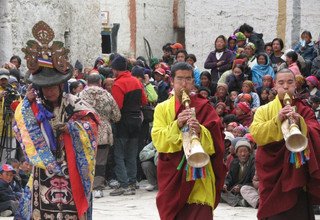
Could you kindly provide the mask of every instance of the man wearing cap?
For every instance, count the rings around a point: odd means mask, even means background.
[[[7,217],[15,214],[16,210],[18,209],[19,203],[19,198],[18,198],[13,190],[10,185],[16,172],[12,166],[7,164],[3,164],[0,168],[0,216],[3,217]]]
[[[229,171],[225,181],[224,187],[224,191],[221,195],[222,199],[230,205],[233,206],[246,206],[242,197],[240,191],[243,185],[252,185],[252,181],[255,171],[255,162],[254,158],[251,153],[251,146],[249,142],[245,139],[240,139],[235,146],[235,152],[237,156],[231,163]]]
[[[175,56],[178,50],[180,50],[184,49],[183,45],[179,43],[175,43],[169,46],[172,48],[172,55]]]
[[[169,93],[169,85],[164,81],[165,77],[165,70],[162,68],[158,68],[154,70],[155,85],[157,90],[158,96],[158,103],[160,103],[168,99]]]
[[[205,99],[199,95],[190,95],[190,107],[195,107],[195,113],[196,117],[192,117],[191,109],[186,109],[181,102],[182,88],[189,94],[194,84],[193,71],[192,66],[185,62],[181,62],[173,65],[171,69],[175,93],[171,98],[157,105],[155,109],[153,126],[151,134],[154,145],[159,153],[157,170],[158,184],[159,191],[157,195],[157,207],[161,219],[213,219],[212,210],[218,205],[225,175],[225,167],[223,163],[223,155],[224,151],[222,125],[219,117],[207,99]],[[207,169],[208,175],[197,178],[186,174],[187,165],[190,170],[190,174],[194,171],[193,167],[188,166],[184,156],[182,132],[181,130],[185,125],[194,130],[198,135],[204,151],[211,156],[211,160],[205,167],[199,168],[201,172]]]
[[[19,210],[16,214],[17,219],[45,219],[49,216],[55,219],[91,219],[91,198],[94,176],[95,153],[97,145],[97,140],[99,119],[94,110],[85,102],[79,98],[72,95],[63,93],[63,87],[65,82],[72,77],[73,69],[67,59],[68,52],[63,46],[63,42],[53,41],[54,33],[50,26],[41,20],[33,27],[32,32],[37,41],[28,41],[27,47],[22,49],[25,54],[28,69],[31,73],[29,80],[33,83],[28,88],[26,96],[15,109],[15,119],[16,123],[14,130],[27,158],[34,165],[30,180],[22,196]],[[51,33],[40,37],[35,33]],[[30,50],[36,47],[37,51],[30,54]],[[61,50],[64,55],[60,56]]]
[[[289,69],[284,69],[277,72],[275,79],[275,88],[278,94],[274,100],[269,103],[258,108],[254,116],[254,120],[250,127],[250,131],[258,147],[256,154],[256,167],[259,180],[259,191],[260,195],[258,213],[258,219],[314,219],[312,204],[320,204],[320,150],[318,146],[320,142],[320,131],[318,123],[311,108],[298,99],[293,99],[296,86],[294,74]],[[307,148],[298,152],[292,152],[287,149],[284,134],[287,135],[287,131],[282,132],[282,125],[286,126],[284,129],[288,129],[286,125],[288,117],[292,123],[298,124],[301,133],[308,138]],[[284,106],[283,101],[286,92],[292,98],[292,107],[289,105]]]
[[[111,67],[115,77],[116,77],[112,90],[112,94],[121,112],[121,120],[116,125],[116,133],[114,145],[115,173],[120,184],[120,188],[116,189],[110,193],[111,196],[128,195],[135,195],[137,168],[138,144],[138,138],[142,122],[141,111],[141,107],[146,105],[147,101],[143,86],[139,80],[130,74],[132,73],[127,70],[127,59],[119,54],[112,62]]]

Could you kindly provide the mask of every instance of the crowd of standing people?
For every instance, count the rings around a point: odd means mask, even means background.
[[[22,62],[19,56],[13,56],[0,70],[0,94],[2,106],[0,116],[8,114],[4,109],[9,108],[15,113],[9,115],[13,128],[0,124],[0,130],[13,130],[15,135],[2,132],[1,144],[10,140],[14,145],[7,147],[1,146],[0,191],[0,208],[1,216],[15,215],[17,219],[43,219],[49,216],[61,219],[72,217],[76,219],[92,219],[92,197],[97,199],[104,196],[103,189],[111,186],[110,196],[135,195],[140,180],[146,178],[149,184],[145,189],[149,191],[158,190],[157,205],[161,219],[212,219],[213,211],[220,201],[233,206],[240,206],[258,208],[258,219],[314,219],[314,213],[320,214],[319,206],[320,153],[316,146],[320,139],[320,41],[313,41],[310,31],[302,32],[300,41],[294,48],[284,51],[285,45],[281,38],[275,38],[269,43],[265,43],[262,34],[256,33],[252,27],[244,23],[228,37],[221,35],[214,40],[214,51],[209,52],[203,67],[197,66],[197,58],[180,43],[168,43],[163,46],[163,56],[159,58],[153,57],[147,60],[143,57],[131,58],[118,54],[112,54],[107,58],[97,58],[93,66],[84,67],[79,60],[73,66],[52,46],[49,54],[45,44],[53,40],[49,36],[46,41],[35,36],[39,43],[38,51],[34,55],[30,42],[24,50],[28,72],[21,74],[20,67]],[[196,133],[205,153],[210,156],[210,162],[200,169],[189,166],[184,156],[182,131],[186,126]],[[299,153],[287,150],[281,126],[289,117],[308,139],[308,147]],[[190,95],[190,105],[195,108],[195,114],[182,103],[182,89]],[[291,98],[295,111],[283,102],[286,92]],[[51,32],[48,26],[42,23],[32,29]],[[7,104],[12,89],[15,95]]]

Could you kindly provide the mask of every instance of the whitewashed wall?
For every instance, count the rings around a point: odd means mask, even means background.
[[[32,28],[34,24],[41,20],[45,21],[55,32],[55,40],[65,42],[65,37],[64,37],[66,30],[69,34],[69,45],[70,53],[69,57],[72,64],[78,59],[83,62],[84,65],[93,65],[95,59],[101,52],[101,40],[100,31],[101,27],[99,17],[100,7],[98,1],[72,0],[67,1],[59,0],[39,0],[35,1],[13,0],[0,0],[1,2],[0,6],[3,10],[2,3],[7,2],[6,19],[1,19],[1,26],[5,26],[7,30],[12,32],[5,35],[5,41],[0,40],[0,48],[4,48],[5,52],[0,51],[0,63],[2,63],[9,60],[12,54],[19,55],[23,60],[24,54],[21,52],[21,48],[25,47],[28,40],[33,39],[32,32]],[[22,64],[25,65],[24,59]]]
[[[142,1],[137,0],[137,37],[136,41],[137,45],[137,50],[136,54],[137,56],[141,55],[146,56],[143,38],[144,37],[149,41],[154,57],[162,57],[162,46],[170,42],[174,42],[173,21],[173,13],[172,15],[173,5],[172,0],[163,0],[159,1],[149,0]]]
[[[153,54],[159,58],[162,54],[162,47],[165,43],[173,41],[173,32],[172,21],[173,19],[172,14],[173,0],[163,0],[159,1],[151,0],[136,0],[136,51],[133,51],[130,47],[130,31],[129,8],[128,0],[100,0],[102,10],[109,11],[110,24],[116,23],[120,23],[120,28],[118,34],[118,44],[117,46],[118,52],[132,57],[136,52],[136,56],[146,56],[143,38],[144,37],[149,41]]]

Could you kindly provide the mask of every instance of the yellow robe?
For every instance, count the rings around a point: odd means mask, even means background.
[[[175,98],[174,96],[169,99],[157,105],[155,109],[153,127],[151,132],[153,143],[159,153],[172,153],[177,152],[182,150],[182,133],[177,124],[175,109]],[[214,206],[215,196],[215,178],[210,161],[207,166],[209,173],[206,178],[202,179],[197,179],[192,190],[187,202],[190,204],[192,203],[208,205],[212,207]],[[205,152],[211,155],[215,153],[214,148],[213,142],[210,131],[200,124],[201,128],[200,141],[203,148]],[[180,172],[178,169],[176,172]]]
[[[279,99],[277,95],[276,98],[271,102],[265,105],[259,107],[255,112],[254,119],[249,129],[254,139],[258,146],[263,146],[270,143],[280,141],[283,139],[283,136],[281,128],[281,123],[278,117],[279,112],[283,108]],[[307,135],[307,127],[303,118],[300,116],[300,127],[302,134]]]

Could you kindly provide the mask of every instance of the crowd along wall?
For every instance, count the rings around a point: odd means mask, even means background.
[[[263,33],[265,42],[270,42],[274,38],[278,36],[284,38],[286,48],[290,48],[299,40],[300,34],[303,30],[308,30],[312,32],[316,40],[319,35],[319,29],[318,22],[320,19],[319,8],[320,10],[320,1],[314,0],[265,0],[253,1],[239,0],[233,1],[227,4],[225,1],[211,0],[203,0],[201,1],[186,1],[185,15],[186,46],[189,53],[193,53],[197,55],[198,61],[196,64],[201,70],[204,70],[203,65],[210,51],[214,50],[214,41],[216,37],[222,34],[228,38],[233,31],[238,28],[241,24],[246,23],[252,26],[256,32]]]

